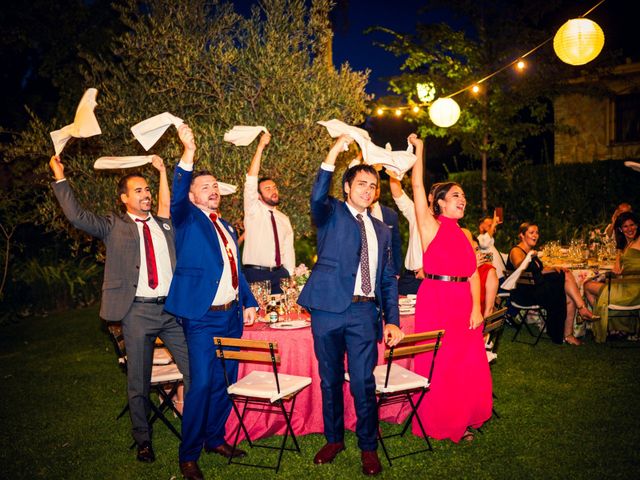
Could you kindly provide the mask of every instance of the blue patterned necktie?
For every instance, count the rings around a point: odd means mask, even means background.
[[[366,232],[362,214],[357,214],[356,217],[359,224],[361,237],[361,250],[360,254],[361,284],[362,292],[367,296],[371,291],[371,284],[368,251],[368,246]]]

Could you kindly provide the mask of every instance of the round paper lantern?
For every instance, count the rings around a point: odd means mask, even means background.
[[[440,98],[431,105],[429,109],[429,116],[434,124],[440,127],[446,128],[455,124],[459,118],[460,114],[460,109],[458,104],[451,98]]]
[[[585,18],[569,19],[565,24],[561,26],[554,38],[553,46],[558,57],[564,62],[571,65],[582,65],[591,61],[597,57],[603,48],[604,42],[604,34],[600,26],[591,20]]]

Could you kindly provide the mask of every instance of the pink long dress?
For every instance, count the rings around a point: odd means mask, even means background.
[[[437,439],[449,439],[458,443],[469,426],[477,428],[492,416],[492,382],[484,345],[481,327],[471,330],[469,324],[472,305],[470,282],[453,282],[424,279],[417,294],[415,332],[444,329],[445,333],[436,358],[430,391],[426,395],[418,411],[428,436]],[[476,271],[476,258],[472,247],[455,220],[442,215],[437,218],[441,223],[436,235],[423,255],[424,272],[429,274],[469,277]],[[428,377],[432,354],[417,355],[415,362],[415,372]],[[420,435],[419,425],[413,420],[413,433]]]

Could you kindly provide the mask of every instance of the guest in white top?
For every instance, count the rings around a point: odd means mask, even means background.
[[[276,183],[270,178],[265,177],[258,179],[260,169],[263,150],[269,144],[271,137],[270,132],[266,132],[261,135],[258,145],[247,174],[244,189],[244,218],[245,234],[243,254],[243,271],[248,282],[271,280],[271,292],[275,294],[282,293],[279,283],[280,279],[288,277],[292,274],[295,266],[294,233],[288,216],[277,209],[280,199]]]
[[[403,190],[400,181],[390,176],[389,180],[391,192],[394,200],[398,208],[409,223],[409,237],[407,250],[404,263],[405,269],[402,273],[399,279],[398,289],[400,295],[416,294],[424,275],[422,260],[423,252],[416,220],[414,203],[406,194]]]

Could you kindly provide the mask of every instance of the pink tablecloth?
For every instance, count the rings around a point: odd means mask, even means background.
[[[317,361],[314,352],[311,328],[292,330],[278,330],[270,328],[267,324],[259,323],[250,327],[245,327],[243,337],[245,339],[278,341],[281,363],[278,371],[288,374],[312,377],[312,384],[297,395],[292,421],[293,430],[298,435],[323,432],[322,401]],[[282,415],[251,411],[245,415],[245,424],[252,439],[257,439],[277,434],[284,434],[286,425]],[[382,407],[380,420],[399,424],[407,417],[411,409],[407,402]],[[344,392],[345,428],[355,431],[356,417],[352,396],[349,391],[349,383],[345,382]],[[239,368],[239,378],[254,370],[271,371],[271,364],[265,364],[242,362]],[[232,442],[238,423],[236,414],[232,411],[226,424],[227,441]],[[414,315],[401,316],[401,327],[406,334],[414,333]],[[384,344],[378,343],[379,363],[384,363]],[[405,360],[404,367],[412,368],[412,360]],[[290,407],[290,401],[285,404],[287,411]],[[239,439],[245,438],[242,431]]]

